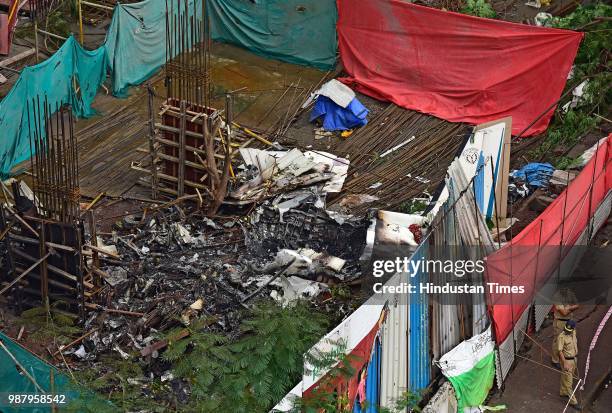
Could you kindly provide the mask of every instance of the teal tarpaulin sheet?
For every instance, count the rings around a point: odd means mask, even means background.
[[[140,84],[158,70],[166,61],[166,0],[146,0],[138,3],[122,4],[116,8],[106,37],[105,46],[108,55],[109,71],[112,77],[113,95],[120,97],[125,97],[129,86]],[[195,13],[197,17],[201,16],[201,0],[188,0],[190,14]],[[181,15],[184,14],[184,1],[181,1]],[[170,9],[178,16],[178,8]]]
[[[51,394],[51,371],[53,371],[54,381],[53,394],[61,394],[66,396],[65,400],[67,404],[76,394],[70,384],[69,378],[60,373],[56,369],[22,347],[0,332],[0,339],[9,351],[47,394]],[[34,394],[39,393],[33,383],[23,374],[18,371],[14,362],[4,349],[0,347],[0,411],[4,413],[22,412],[39,413],[51,411],[51,405],[40,405],[36,406],[32,404],[21,406],[8,403],[8,394]]]
[[[322,69],[331,69],[335,66],[337,48],[336,27],[337,15],[336,0],[208,0],[207,2],[211,25],[211,31],[213,39],[239,45],[265,57],[276,59],[296,64],[313,66]]]
[[[61,104],[71,104],[77,116],[89,116],[93,114],[91,104],[100,85],[105,78],[106,54],[103,47],[91,52],[83,49],[74,38],[70,37],[55,54],[45,61],[36,65],[24,68],[20,76],[9,93],[0,103],[0,173],[5,176],[9,173],[13,166],[29,158],[30,154],[30,142],[28,126],[28,105],[38,96],[42,102],[46,97],[52,109]],[[79,85],[78,90],[73,82]]]

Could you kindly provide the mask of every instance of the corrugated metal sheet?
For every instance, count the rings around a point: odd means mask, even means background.
[[[428,276],[427,272],[421,271],[413,276],[410,283],[416,286],[416,292],[409,295],[409,341],[408,345],[409,351],[408,363],[409,367],[409,390],[416,392],[427,387],[430,381],[431,363],[429,340],[429,300],[428,295],[419,293],[419,284],[427,282]],[[415,262],[428,257],[428,243],[422,243],[413,254],[411,261]]]
[[[515,326],[514,331],[514,336],[516,341],[515,348],[517,352],[519,350],[525,338],[525,334],[527,331],[529,321],[529,317],[531,312],[531,306],[528,306],[522,314]]]
[[[470,260],[475,261],[493,252],[496,247],[491,234],[483,217],[479,212],[474,211],[475,199],[473,190],[466,190],[470,185],[469,181],[460,165],[459,161],[455,160],[448,169],[449,177],[448,183],[449,191],[453,192],[456,201],[455,205],[457,217],[456,221],[463,243],[468,246],[467,253]],[[483,294],[473,294],[472,299],[471,311],[472,319],[472,335],[479,334],[485,330],[489,323],[486,305]],[[479,276],[480,280],[473,279],[473,284],[482,283],[482,274],[473,273],[474,278]]]
[[[534,316],[535,330],[538,331],[540,330],[543,323],[551,309],[553,305],[549,304],[535,304],[534,307]]]
[[[465,311],[470,301],[466,299],[463,305],[459,305],[457,296],[453,297],[448,294],[434,294],[430,301],[431,307],[432,333],[432,358],[437,361],[441,356],[449,351],[466,338],[468,333],[465,327],[466,316]],[[454,210],[448,207],[454,203],[454,191],[450,190],[448,194],[448,200],[444,205],[441,213],[435,219],[432,225],[434,232],[433,236],[435,247],[430,250],[431,259],[442,260],[448,259],[455,261],[462,258],[465,254],[456,222],[457,217]],[[435,283],[442,285],[455,276],[449,274],[437,272],[431,276]]]
[[[408,294],[394,294],[388,302],[388,314],[382,328],[382,346],[381,393],[381,406],[391,408],[396,400],[407,390],[408,364],[407,354],[408,320],[407,314],[408,304]],[[396,274],[392,279],[388,281],[387,285],[398,285],[402,279],[406,281],[406,274]]]
[[[366,398],[367,402],[366,407],[363,413],[378,413],[378,407],[380,403],[381,353],[382,351],[381,342],[378,337],[375,341],[371,358],[367,368],[366,389]]]

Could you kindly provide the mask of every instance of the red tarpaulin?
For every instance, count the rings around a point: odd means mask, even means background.
[[[339,17],[337,26],[340,54],[345,70],[351,76],[344,80],[363,93],[382,100],[389,100],[400,106],[431,114],[450,121],[478,124],[509,116],[513,119],[513,134],[518,134],[540,115],[560,97],[583,34],[571,31],[531,26],[481,18],[414,5],[402,0],[338,0]],[[534,123],[524,136],[538,134],[546,129],[554,110]]]
[[[511,294],[503,293],[489,294],[490,312],[493,318],[496,342],[500,344],[508,337],[524,310],[531,304],[546,281],[557,273],[560,260],[569,254],[597,209],[612,188],[612,133],[600,144],[597,151],[581,172],[555,200],[533,221],[509,242],[500,249],[487,257],[485,277],[487,282],[524,287],[524,293]]]

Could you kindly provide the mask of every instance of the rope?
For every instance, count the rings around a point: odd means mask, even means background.
[[[610,306],[606,314],[600,323],[590,344],[586,362],[585,371],[584,381],[582,383],[581,390],[584,390],[584,383],[586,382],[586,378],[589,370],[590,364],[590,358],[591,352],[594,348],[598,340],[599,336],[606,324],[608,320],[612,314],[612,306]]]

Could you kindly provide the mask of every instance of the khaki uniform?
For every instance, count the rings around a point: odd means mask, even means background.
[[[559,336],[563,331],[566,323],[569,319],[572,319],[572,313],[564,317],[558,310],[564,310],[570,305],[563,305],[557,304],[553,306],[553,335],[552,350],[551,354],[552,363],[559,364],[558,345],[557,340]]]
[[[577,361],[576,358],[578,354],[577,340],[575,331],[570,334],[563,332],[558,335],[557,342],[558,343],[557,352],[563,352],[563,356],[565,357],[568,369],[566,370],[564,366],[562,366],[563,370],[560,381],[560,395],[569,397],[571,394],[570,404],[573,405],[578,404],[575,395],[572,395],[573,390],[573,375],[576,370]]]

